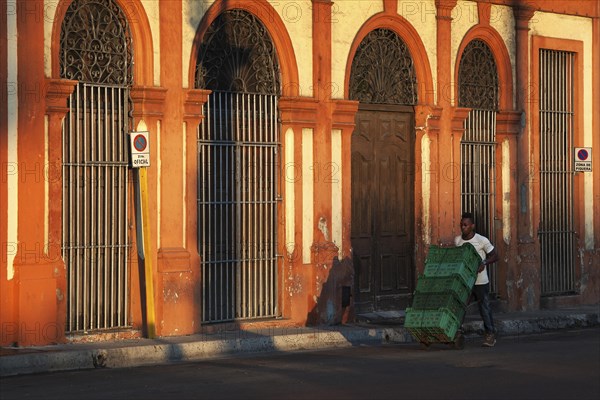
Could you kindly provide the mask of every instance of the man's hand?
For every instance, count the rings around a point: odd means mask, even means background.
[[[487,263],[486,260],[482,260],[479,265],[477,272],[479,273],[483,271],[484,270]]]
[[[493,264],[499,260],[499,256],[494,248],[490,253],[486,254],[486,258],[481,261],[478,269],[478,273],[482,272],[485,268],[488,265]]]

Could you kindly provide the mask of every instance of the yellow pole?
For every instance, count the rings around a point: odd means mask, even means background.
[[[150,219],[148,203],[148,194],[147,171],[145,167],[141,167],[138,174],[140,191],[141,215],[143,235],[143,256],[146,296],[146,322],[147,334],[150,339],[156,337],[155,326],[155,308],[154,301],[153,278],[152,258],[150,254],[151,243],[150,226]]]

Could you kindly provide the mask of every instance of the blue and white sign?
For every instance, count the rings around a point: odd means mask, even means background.
[[[148,140],[149,133],[146,131],[139,132],[130,132],[131,148],[131,163],[133,168],[148,167],[150,166],[150,157],[149,138]]]
[[[574,161],[575,159],[574,166],[574,170],[578,172],[592,172],[592,147],[576,147],[574,150]]]

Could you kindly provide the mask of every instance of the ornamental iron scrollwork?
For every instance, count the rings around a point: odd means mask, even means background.
[[[62,26],[60,41],[60,73],[61,77],[78,81],[99,84],[129,85],[133,84],[133,66],[132,37],[126,17],[124,13],[114,0],[75,0],[70,5],[66,13]]]
[[[483,40],[475,39],[467,45],[462,55],[459,66],[458,99],[458,103],[460,107],[465,107],[486,110],[498,110],[498,75],[496,65],[493,54],[487,44]]]
[[[357,50],[352,64],[350,82],[350,99],[357,100],[362,103],[379,104],[413,105],[417,103],[416,76],[413,60],[405,43],[395,32],[387,29],[376,29],[368,34],[360,44]]]
[[[196,68],[196,87],[216,91],[255,93],[280,95],[280,70],[275,47],[268,32],[262,23],[252,14],[240,9],[233,9],[225,12],[218,16],[208,29],[203,42],[199,49]]]

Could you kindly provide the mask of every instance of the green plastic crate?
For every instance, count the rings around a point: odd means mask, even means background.
[[[430,337],[436,337],[441,342],[452,342],[458,330],[460,323],[450,310],[442,308],[438,310],[431,310],[423,311],[423,315],[422,315],[420,331]]]
[[[407,321],[410,314],[410,322],[405,322],[405,327],[419,342],[430,343],[436,342],[449,343],[453,341],[459,328],[460,323],[448,309],[443,308],[438,310],[432,310],[418,311],[407,309]]]
[[[471,291],[471,287],[467,287],[463,280],[457,275],[449,277],[430,277],[420,276],[417,282],[416,291],[418,293],[439,293],[450,292],[454,293],[461,303],[465,303],[469,297]]]
[[[421,329],[422,322],[423,318],[423,311],[411,308],[407,308],[406,310],[404,326],[415,338],[418,341],[424,343],[431,343],[439,341],[436,336],[431,336],[427,330]]]
[[[455,247],[440,247],[433,245],[429,247],[428,254],[425,261],[426,265],[430,263],[435,264],[446,263],[453,264],[460,263],[465,265],[473,274],[477,271],[481,258],[473,246],[469,243],[465,243],[461,246]]]
[[[410,308],[407,308],[405,312],[405,319],[404,326],[407,328],[419,328],[421,325],[422,318],[423,312],[421,311]]]
[[[465,263],[428,263],[425,267],[424,276],[429,277],[450,277],[458,274],[468,288],[472,287],[476,279],[476,273],[471,270]]]
[[[438,342],[440,341],[436,335],[432,335],[427,332],[426,330],[422,330],[421,328],[408,328],[407,330],[409,331],[416,340],[422,343],[431,343]]]
[[[453,292],[433,293],[417,293],[413,299],[412,308],[416,310],[436,310],[441,308],[445,308],[451,311],[456,316],[458,320],[462,320],[465,306],[456,296]]]
[[[428,299],[430,294],[428,293],[423,293],[415,292],[412,303],[412,308],[416,310],[421,310],[428,309],[428,304],[429,306]]]

